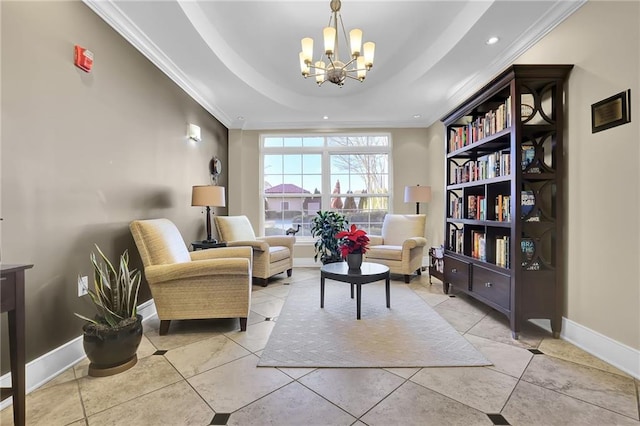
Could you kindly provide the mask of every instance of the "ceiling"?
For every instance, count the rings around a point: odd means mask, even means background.
[[[331,129],[427,127],[509,65],[522,53],[583,4],[587,0],[491,1],[474,0],[440,1],[343,0],[341,13],[346,31],[357,27],[363,30],[363,41],[374,41],[376,45],[374,66],[363,83],[349,79],[342,88],[328,82],[319,87],[313,78],[303,78],[299,66],[300,39],[311,36],[315,42],[314,61],[319,59],[323,27],[327,26],[331,12],[328,0],[267,1],[171,0],[150,1],[112,0],[83,0],[92,9],[229,129]],[[492,36],[500,37],[498,43],[488,46],[485,41]],[[342,37],[338,43],[346,51],[346,44]]]

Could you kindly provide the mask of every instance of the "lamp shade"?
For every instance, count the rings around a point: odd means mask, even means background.
[[[431,199],[431,186],[418,186],[406,186],[404,196],[404,202],[417,202],[415,203],[424,202],[429,202]]]
[[[192,191],[192,206],[203,206],[224,207],[226,206],[225,197],[225,188],[221,186],[207,185],[201,185],[199,186],[193,186]]]

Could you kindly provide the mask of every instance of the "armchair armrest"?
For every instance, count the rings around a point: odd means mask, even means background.
[[[262,251],[267,251],[268,253],[269,248],[269,244],[263,241],[255,240],[247,240],[243,241],[227,241],[227,247],[231,247],[248,246],[254,249]]]
[[[258,240],[266,242],[270,246],[284,246],[289,247],[291,250],[296,241],[295,236],[268,236],[264,237],[259,237]]]
[[[418,247],[422,247],[426,245],[427,243],[426,238],[422,237],[413,237],[406,239],[403,243],[403,249],[407,248],[410,249]]]
[[[194,261],[181,263],[149,266],[145,268],[145,276],[148,281],[155,284],[175,280],[183,280],[196,277],[230,275],[228,274],[249,275],[251,272],[251,260],[244,258],[220,258]]]
[[[384,240],[382,236],[376,235],[368,235],[370,241],[370,245],[380,245],[384,244]]]
[[[219,258],[246,258],[250,260],[252,259],[252,251],[250,247],[242,246],[240,247],[233,247],[215,248],[196,251],[190,252],[191,260],[197,261],[198,260],[214,259]]]

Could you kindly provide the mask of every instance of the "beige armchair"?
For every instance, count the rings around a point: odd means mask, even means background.
[[[214,216],[219,239],[227,243],[228,247],[243,246],[251,246],[253,250],[253,282],[267,287],[269,277],[286,271],[289,278],[292,274],[293,260],[293,248],[295,241],[295,236],[278,236],[256,237],[249,219],[245,215],[240,216]]]
[[[241,331],[246,331],[251,299],[251,274],[252,250],[248,247],[221,248],[189,252],[176,226],[169,219],[154,219],[131,221],[130,228],[143,262],[145,275],[153,297],[160,322],[159,335],[167,334],[171,320],[215,318],[240,318]]]
[[[404,275],[405,282],[409,283],[411,276],[414,272],[421,274],[423,255],[423,249],[427,242],[425,237],[426,215],[420,214],[401,215],[397,214],[387,214],[384,219],[382,229],[382,236],[369,235],[370,241],[369,249],[365,255],[366,261],[383,264],[389,267],[391,273]]]

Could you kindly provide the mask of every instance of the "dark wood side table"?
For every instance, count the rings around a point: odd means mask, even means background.
[[[224,242],[213,242],[201,241],[191,242],[194,251],[199,249],[203,249],[218,248],[225,247],[228,245]]]
[[[361,320],[361,285],[385,279],[386,301],[386,307],[390,308],[390,269],[385,265],[367,262],[363,262],[361,268],[357,270],[350,270],[346,262],[337,262],[324,265],[321,268],[321,294],[320,307],[324,308],[324,299],[325,277],[334,280],[351,284],[351,298],[354,297],[353,290],[353,286],[356,285],[357,320]]]
[[[13,414],[15,426],[24,426],[26,418],[25,407],[25,395],[26,391],[25,370],[25,286],[24,270],[33,268],[33,264],[13,265],[2,264],[0,270],[0,305],[2,313],[7,312],[8,319],[9,345],[12,388],[0,388],[1,400],[13,395]]]

